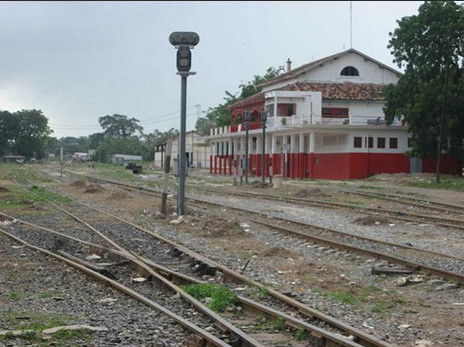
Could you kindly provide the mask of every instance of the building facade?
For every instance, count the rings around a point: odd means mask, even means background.
[[[285,178],[312,179],[357,179],[383,173],[398,173],[423,172],[433,167],[431,160],[423,161],[407,156],[407,151],[412,149],[406,126],[398,118],[390,125],[386,124],[383,108],[386,103],[381,91],[385,85],[398,82],[401,73],[353,49],[345,51],[304,65],[292,71],[288,61],[287,72],[273,79],[263,82],[261,92],[230,106],[231,126],[212,130],[208,138],[210,145],[210,170],[211,174],[242,175],[246,163],[245,154],[248,150],[248,171],[250,175],[262,176],[263,152],[265,175],[281,175]],[[445,174],[457,166],[455,161],[444,157],[442,165]],[[266,130],[263,138],[261,114],[262,110],[267,113]],[[245,112],[250,115],[247,134],[244,118]]]
[[[186,140],[185,152],[189,167],[197,167],[208,168],[210,163],[210,148],[206,141],[206,139],[194,131],[186,132],[185,140]],[[155,156],[154,161],[155,167],[164,167],[164,163],[166,155],[166,144],[161,144],[155,150]],[[171,168],[174,162],[173,159],[178,157],[180,148],[179,141],[179,136],[172,139],[171,158]]]

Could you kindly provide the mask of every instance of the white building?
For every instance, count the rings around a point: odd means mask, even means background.
[[[341,179],[362,178],[381,173],[420,172],[435,168],[430,159],[423,161],[408,157],[406,152],[411,149],[407,126],[396,120],[390,125],[386,124],[383,108],[386,103],[381,91],[385,85],[398,82],[401,73],[354,49],[348,50],[304,65],[293,70],[288,61],[287,72],[260,85],[262,92],[231,105],[231,126],[212,130],[209,137],[211,152],[210,172],[216,174],[238,174],[240,160],[243,166],[245,153],[248,147],[248,164],[249,174],[262,175],[263,141],[265,156],[265,175],[273,174],[291,178],[308,178]],[[263,138],[260,114],[265,109],[267,116],[265,142]],[[247,111],[250,115],[248,146],[246,142],[246,128],[243,119]]]

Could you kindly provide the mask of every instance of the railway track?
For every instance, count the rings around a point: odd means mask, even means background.
[[[31,244],[9,232],[6,231],[0,228],[0,232],[4,235],[10,238],[16,242],[31,249],[52,257],[76,269],[81,271],[85,274],[114,288],[157,311],[166,315],[174,321],[180,324],[190,332],[209,344],[211,346],[217,346],[226,347],[231,345],[219,339],[210,333],[168,309],[162,306],[155,301],[141,294],[125,285],[118,282],[92,269],[88,266],[82,265],[83,261],[70,260],[70,256],[65,256],[52,252],[48,250]]]
[[[434,216],[396,210],[382,208],[382,209],[363,206],[353,204],[330,202],[317,199],[298,198],[278,196],[248,191],[244,192],[228,189],[215,189],[214,192],[222,192],[231,195],[249,197],[255,197],[261,199],[265,199],[283,202],[292,202],[305,205],[319,207],[334,209],[342,208],[356,211],[357,212],[374,216],[383,215],[389,218],[409,222],[417,222],[421,223],[428,222],[441,226],[455,229],[464,230],[464,220],[450,218],[446,218],[442,216]],[[434,211],[443,211],[442,207],[435,207],[433,206],[419,205]],[[380,198],[374,194],[352,193],[353,194],[368,196],[372,198]],[[455,210],[454,213],[464,216],[464,210]],[[213,192],[213,190],[202,187],[196,187],[196,189]],[[393,198],[388,200],[396,202]],[[407,203],[405,200],[401,203]],[[419,204],[413,203],[415,206]]]
[[[156,238],[158,247],[161,242],[172,248],[168,251],[164,250],[158,253],[171,254],[178,258],[195,259],[197,268],[214,269],[221,272],[228,280],[257,288],[265,291],[269,296],[268,301],[278,301],[273,308],[269,308],[269,302],[259,303],[249,298],[240,298],[240,304],[248,310],[259,311],[263,315],[272,317],[276,320],[282,321],[293,329],[301,329],[310,333],[318,344],[314,345],[371,346],[388,346],[388,344],[369,334],[362,332],[307,306],[271,289],[265,287],[196,253],[191,251],[180,245],[163,238],[156,234],[104,211],[96,209],[87,204],[80,204],[87,209],[93,209],[125,224],[132,228]],[[163,274],[193,283],[200,281],[200,279],[193,279],[188,275],[172,270],[148,260],[144,257],[135,257]],[[54,206],[68,215],[73,215],[73,218],[95,232],[95,228],[68,211],[64,211],[61,206]],[[84,243],[87,242],[74,237],[57,232],[53,233],[61,237],[73,237],[75,242]],[[134,251],[114,250],[124,255],[134,256]],[[27,222],[17,218],[18,223],[23,223],[29,227],[44,229],[38,226],[34,226]],[[94,242],[87,243],[87,247],[109,247],[99,246]],[[119,248],[110,241],[106,240],[113,248]],[[4,218],[15,218],[2,212]],[[184,269],[179,262],[175,265]],[[329,332],[325,329],[328,325],[330,327]],[[90,214],[87,210],[84,215]],[[300,319],[294,318],[292,316],[300,317]],[[316,325],[313,321],[319,321]],[[170,262],[174,261],[171,256]],[[187,269],[192,267],[187,265]],[[284,312],[294,312],[289,314]]]
[[[276,230],[323,245],[384,260],[405,267],[405,270],[422,271],[456,281],[464,284],[464,258],[416,247],[364,237],[318,226],[300,221],[287,219],[261,212],[216,202],[202,198],[194,198],[188,195],[188,200],[223,207],[232,208],[241,212],[245,212],[249,215],[254,214],[261,218],[254,221],[267,227]],[[160,193],[152,189],[138,186],[128,185],[124,183],[105,180],[93,177],[86,177],[87,179],[103,183],[115,184],[123,188],[141,193],[160,197]],[[280,221],[284,226],[279,225],[276,221]],[[268,221],[272,218],[272,222]]]

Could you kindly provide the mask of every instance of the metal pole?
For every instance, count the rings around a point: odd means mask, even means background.
[[[262,181],[264,184],[265,180],[265,169],[266,165],[265,160],[265,132],[266,124],[267,123],[263,122],[262,129],[263,129],[263,133],[262,156]]]
[[[248,184],[248,167],[249,165],[248,160],[249,162],[248,153],[249,150],[248,145],[249,127],[249,121],[245,122],[246,135],[245,154],[245,184]]]
[[[63,175],[63,147],[61,147],[60,152],[60,160],[61,176],[60,176],[62,179]]]
[[[170,162],[172,146],[172,139],[168,139],[167,141],[166,156],[165,165],[164,169],[165,169],[163,184],[163,189],[161,207],[161,213],[164,215],[168,214],[167,213],[167,204],[168,186],[169,180]]]
[[[179,160],[180,164],[179,177],[178,207],[178,215],[184,215],[185,211],[185,174],[186,170],[185,155],[185,149],[186,141],[185,137],[186,129],[186,104],[187,82],[187,74],[181,74],[181,113],[180,136],[180,156]]]

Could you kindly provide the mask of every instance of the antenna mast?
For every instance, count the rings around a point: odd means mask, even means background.
[[[350,1],[350,48],[353,48],[352,39],[352,1]]]

